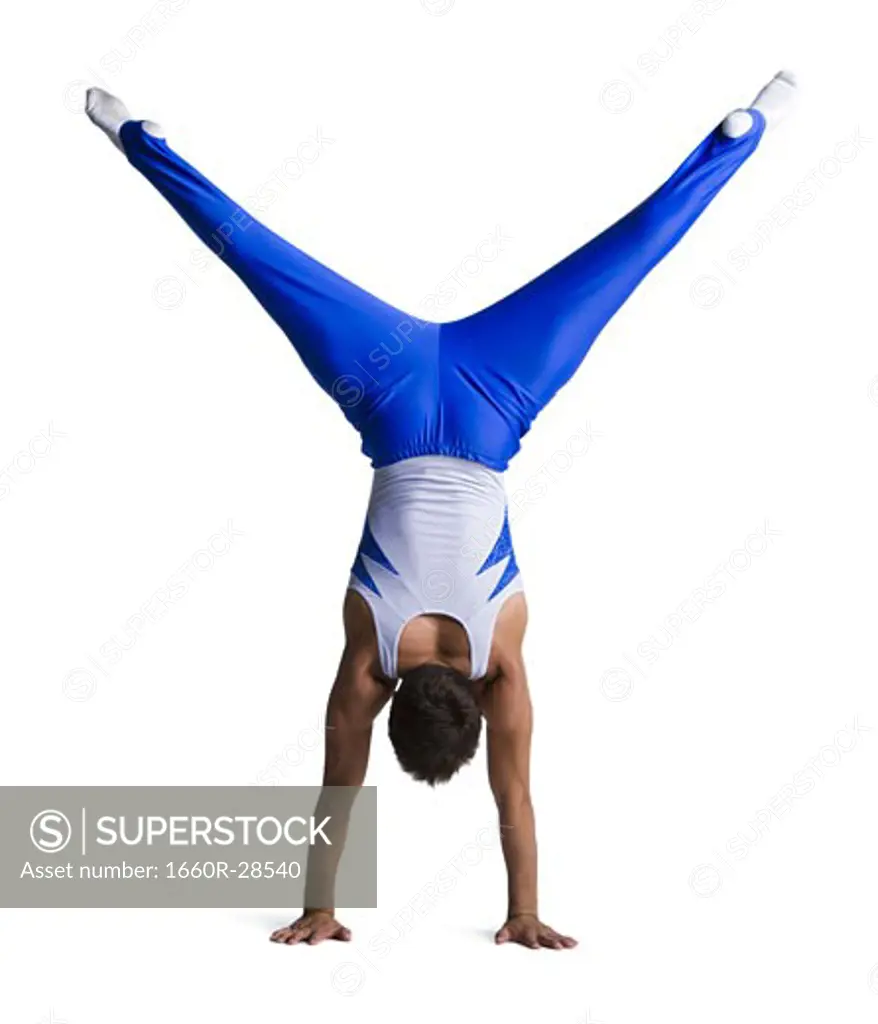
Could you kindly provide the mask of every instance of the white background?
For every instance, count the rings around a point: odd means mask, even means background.
[[[723,0],[603,3],[418,0],[143,4],[136,0],[15,5],[4,31],[4,281],[0,458],[3,667],[0,778],[4,784],[315,784],[322,766],[315,739],[342,642],[340,603],[363,520],[371,472],[345,419],[310,380],[283,336],[219,262],[199,263],[197,240],[79,111],[85,82],[102,84],[165,128],[170,143],[242,203],[273,178],[276,198],[260,217],[293,242],[386,300],[417,314],[443,281],[458,280],[442,319],[456,319],[493,302],[576,248],[655,188],[728,110],[746,103],[779,67],[793,67],[804,85],[799,112],[768,137],[689,235],[609,325],[576,377],[540,418],[509,473],[508,487],[542,495],[514,513],[513,531],[532,613],[526,649],[536,710],[534,772],[544,920],[581,941],[569,954],[491,945],[503,920],[505,877],[497,848],[477,859],[468,845],[494,817],[482,760],[436,792],[401,775],[379,721],[368,782],[380,785],[380,908],[343,913],[355,943],[288,950],[266,940],[292,911],[2,911],[0,1014],[5,1022],[86,1024],[379,1018],[386,1022],[545,1018],[563,1022],[874,1022],[878,1017],[876,769],[878,722],[874,664],[878,362],[874,333],[876,122],[871,38],[862,5]],[[188,590],[111,664],[105,647],[231,522],[231,547],[191,579]],[[421,918],[405,908],[453,858],[464,864],[456,887]],[[504,249],[478,266],[466,258],[499,229]],[[577,430],[592,437],[584,457],[563,454]]]

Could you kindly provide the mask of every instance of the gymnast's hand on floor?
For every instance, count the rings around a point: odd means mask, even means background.
[[[330,910],[313,910],[304,912],[301,917],[288,926],[278,929],[270,936],[270,940],[277,943],[291,945],[303,942],[313,945],[328,939],[343,941],[351,941],[351,931],[338,922]]]
[[[519,944],[534,949],[542,947],[553,949],[568,949],[577,946],[577,941],[570,937],[561,935],[548,926],[539,921],[535,915],[527,914],[518,914],[510,917],[505,924],[497,933],[494,940],[498,944],[510,942]]]

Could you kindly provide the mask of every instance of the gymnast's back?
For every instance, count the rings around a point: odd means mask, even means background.
[[[383,676],[395,681],[399,676],[399,642],[406,625],[420,616],[443,616],[462,625],[469,644],[470,679],[481,679],[488,673],[495,622],[505,601],[523,588],[511,541],[506,494],[502,474],[472,460],[436,455],[409,458],[375,470],[366,521],[351,572],[349,588],[359,594],[371,611]]]

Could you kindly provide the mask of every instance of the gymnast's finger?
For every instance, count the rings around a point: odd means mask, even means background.
[[[311,933],[310,927],[306,926],[296,926],[291,930],[291,934],[286,938],[285,943],[290,945],[297,944],[308,938]]]

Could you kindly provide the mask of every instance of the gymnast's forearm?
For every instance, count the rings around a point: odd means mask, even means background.
[[[508,907],[507,917],[525,914],[538,915],[537,850],[534,810],[529,792],[523,790],[497,800],[502,847],[507,873]]]
[[[372,730],[372,707],[364,708],[352,690],[350,674],[343,669],[329,698],[326,721],[326,747],[322,789],[315,811],[318,822],[329,816],[330,821],[325,831],[332,844],[311,848],[306,872],[305,909],[334,911],[336,877],[340,860],[343,855],[353,803],[365,779],[370,753]]]
[[[315,845],[310,848],[307,863],[304,902],[305,912],[321,910],[335,914],[335,886],[339,864],[344,852],[353,803],[359,792],[359,788],[344,786],[324,786],[314,812],[316,822],[326,822],[322,830],[329,842]]]

